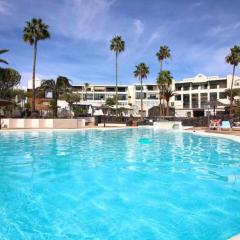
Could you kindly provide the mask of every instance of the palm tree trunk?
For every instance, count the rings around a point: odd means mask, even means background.
[[[58,97],[57,95],[54,99],[55,104],[54,111],[54,118],[57,118],[57,112],[58,108],[57,105]]]
[[[160,86],[159,92],[160,104],[160,111],[159,115],[160,113],[160,118],[161,118],[163,110],[161,104],[162,106],[161,101],[162,91],[160,90],[162,90]],[[161,60],[160,63],[160,74],[162,72],[163,68],[163,60]]]
[[[70,102],[69,106],[70,114],[70,119],[72,119],[72,104]]]
[[[141,121],[143,121],[143,95],[142,92],[143,94],[142,87],[142,77],[140,77],[141,87]]]
[[[166,116],[165,107],[165,88],[164,86],[162,90],[163,100],[163,110],[162,111],[164,116]]]
[[[161,107],[161,88],[159,85],[159,105],[160,103],[159,108],[159,117],[161,117],[162,108]]]
[[[232,79],[230,93],[230,114],[234,113],[233,112],[233,85],[235,73],[235,65],[233,65],[233,70]]]
[[[32,81],[32,111],[35,111],[35,102],[36,98],[35,87],[35,80],[36,64],[37,48],[37,40],[35,40],[34,45],[34,55],[33,66]]]
[[[115,68],[116,72],[116,90],[115,88],[116,92],[116,116],[118,116],[118,52],[116,52],[116,70]]]
[[[167,110],[166,115],[169,116],[169,101],[167,101]]]

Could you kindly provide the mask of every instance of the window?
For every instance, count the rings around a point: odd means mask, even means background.
[[[197,90],[199,87],[199,85],[197,84],[193,84],[192,86],[192,90]]]
[[[147,90],[149,91],[153,91],[154,89],[154,87],[152,86],[147,86]]]
[[[115,87],[107,87],[106,90],[106,92],[115,92]]]
[[[118,100],[126,100],[127,98],[126,94],[118,94]]]
[[[118,87],[118,92],[126,92],[126,88],[124,87]]]
[[[182,85],[178,84],[176,84],[175,87],[176,91],[181,91],[182,87]]]
[[[219,88],[227,88],[227,81],[225,80],[221,81],[219,81]]]
[[[137,92],[136,95],[136,99],[141,99],[141,92]],[[147,98],[146,97],[146,93],[142,93],[143,95],[143,99]]]
[[[103,94],[94,94],[94,100],[104,100],[105,99],[105,95]]]
[[[210,89],[217,89],[217,84],[215,83],[210,83]]]
[[[240,79],[236,80],[234,82],[234,86],[240,86]]]
[[[93,100],[93,94],[89,93],[87,93],[87,100]],[[85,101],[86,94],[83,94],[83,98]]]
[[[148,98],[149,99],[157,99],[157,98],[156,94],[150,94]]]
[[[203,90],[208,88],[208,84],[201,84],[200,87],[201,90]]]
[[[51,98],[49,99],[53,98],[53,93],[50,91],[46,91],[45,94],[45,98]]]
[[[217,93],[215,91],[214,93],[210,93],[210,101],[216,101],[217,99]]]
[[[184,85],[183,88],[184,91],[188,91],[190,89],[190,85]]]
[[[227,98],[227,94],[224,92],[220,92],[219,94],[219,98],[222,99],[226,99]]]
[[[198,108],[198,94],[192,94],[192,108]]]
[[[190,104],[190,99],[189,94],[184,94],[183,97],[183,108],[189,108]]]
[[[201,93],[200,97],[201,101],[201,108],[207,108],[208,102],[208,94],[206,93]]]
[[[181,101],[181,95],[175,95],[175,100],[177,101]]]
[[[141,86],[139,85],[137,85],[136,88],[136,90],[141,90]]]

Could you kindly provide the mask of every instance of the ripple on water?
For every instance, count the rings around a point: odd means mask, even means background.
[[[220,138],[196,136],[189,133],[163,131],[156,129],[124,129],[108,131],[94,130],[71,132],[0,132],[0,239],[179,239],[226,239],[240,232],[239,224],[240,220],[240,150],[239,143]]]

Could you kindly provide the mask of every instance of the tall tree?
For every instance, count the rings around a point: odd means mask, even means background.
[[[116,76],[115,75],[116,79],[116,97],[115,95],[116,99],[116,114],[118,114],[118,57],[119,53],[123,52],[125,49],[125,43],[122,39],[121,36],[116,36],[111,40],[110,45],[110,50],[115,52],[116,60],[115,66]]]
[[[164,70],[160,72],[157,78],[157,84],[159,88],[160,93],[158,93],[163,95],[163,99],[166,100],[165,97],[165,92],[168,88],[169,91],[169,88],[172,83],[173,76],[172,78],[170,71],[166,70]],[[160,103],[160,112],[161,110],[161,101]]]
[[[0,50],[0,54],[1,54],[5,53],[9,51],[8,49],[2,49],[4,50]],[[8,62],[6,60],[2,59],[0,59],[0,63],[8,64]]]
[[[231,51],[229,55],[227,55],[225,59],[227,63],[233,66],[232,80],[231,85],[230,92],[231,90],[230,101],[230,114],[234,113],[233,112],[233,84],[235,76],[235,69],[238,65],[240,62],[240,46],[235,45],[232,49],[231,47]]]
[[[38,19],[34,18],[30,21],[26,21],[26,25],[23,30],[23,41],[27,43],[34,46],[34,54],[33,63],[32,82],[32,111],[35,111],[35,98],[36,96],[35,91],[35,81],[36,63],[37,53],[38,41],[43,40],[50,38],[50,34],[48,30],[49,26],[44,23],[43,23],[42,19]]]
[[[85,95],[85,96],[84,100],[87,101],[87,94],[89,86],[89,83],[85,82],[87,83],[84,83]]]
[[[166,115],[169,116],[169,102],[172,96],[173,97],[175,95],[173,91],[171,89],[167,88],[165,91],[165,99],[167,104],[167,108]]]
[[[8,97],[8,91],[12,89],[13,87],[18,85],[20,82],[21,76],[16,70],[9,68],[0,68],[0,96],[1,98],[5,98]]]
[[[149,73],[149,67],[144,63],[140,63],[140,64],[136,66],[136,68],[134,72],[134,77],[138,77],[141,84],[141,120],[143,120],[143,93],[142,82],[144,78],[147,78],[147,76]]]
[[[160,46],[160,48],[158,52],[156,54],[157,57],[160,62],[160,71],[164,70],[163,69],[163,61],[167,59],[171,58],[171,51],[168,46],[164,45],[162,46]]]
[[[56,81],[52,79],[48,80],[43,80],[41,85],[39,89],[39,92],[42,93],[51,92],[53,101],[52,100],[53,112],[54,117],[57,117],[57,102],[60,96],[60,95],[64,95],[64,94],[71,86],[70,81],[68,78],[61,76],[59,76]]]

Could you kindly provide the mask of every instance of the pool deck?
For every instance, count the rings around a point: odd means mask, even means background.
[[[230,238],[229,240],[240,240],[240,234],[236,235]]]
[[[240,143],[240,131],[226,130],[209,130],[209,128],[200,127],[196,128],[188,128],[184,130],[192,133],[206,136],[223,137],[232,140],[234,140]]]

